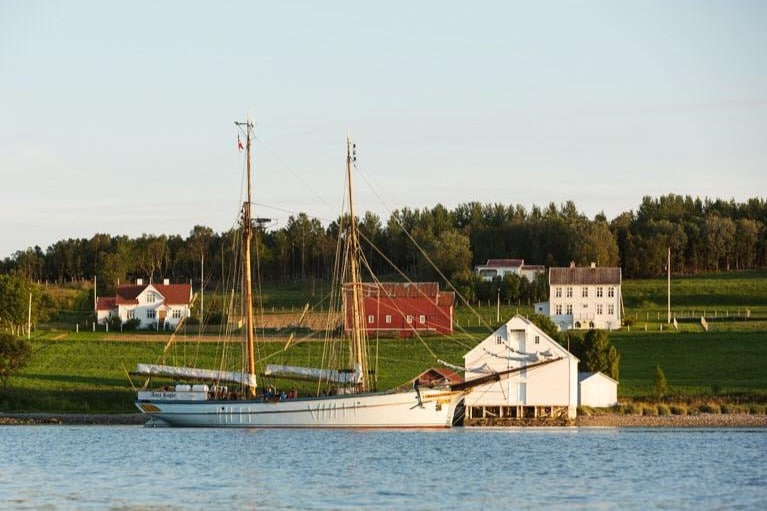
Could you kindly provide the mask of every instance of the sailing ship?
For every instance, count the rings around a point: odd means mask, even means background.
[[[341,369],[314,368],[267,364],[262,374],[269,377],[283,377],[322,382],[328,390],[310,397],[275,395],[268,387],[259,394],[255,360],[254,321],[250,249],[253,232],[253,220],[251,212],[251,141],[253,137],[253,124],[248,121],[235,123],[245,131],[247,194],[241,213],[242,239],[242,282],[245,355],[248,363],[242,365],[242,371],[227,371],[140,363],[133,374],[198,382],[194,384],[181,384],[159,390],[140,389],[135,403],[139,410],[156,421],[171,426],[193,427],[348,428],[448,428],[452,426],[455,409],[467,389],[465,381],[461,386],[410,387],[381,392],[373,388],[364,323],[363,290],[358,259],[360,248],[353,207],[352,170],[356,156],[353,145],[347,136],[346,175],[348,187],[348,226],[343,236],[344,248],[340,250],[346,263],[339,272],[344,276],[343,299],[350,300],[351,312],[346,367]],[[236,386],[237,391],[230,391],[226,383]]]

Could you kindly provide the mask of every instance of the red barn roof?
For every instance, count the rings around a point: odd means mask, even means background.
[[[524,259],[488,259],[485,266],[494,267],[514,267],[512,268],[521,267],[524,263]]]

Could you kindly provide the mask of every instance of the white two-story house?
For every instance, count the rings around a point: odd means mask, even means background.
[[[621,325],[621,307],[622,303],[621,286],[622,277],[620,267],[598,267],[593,263],[588,267],[576,267],[573,262],[568,268],[549,268],[549,282],[550,292],[547,312],[552,320],[561,330],[576,329],[619,329]]]
[[[117,286],[115,297],[98,297],[96,304],[96,314],[98,323],[103,323],[114,317],[119,317],[123,323],[135,319],[139,320],[139,328],[172,329],[184,318],[189,317],[191,312],[192,289],[190,284],[170,284],[166,278],[162,284],[144,284],[142,279],[138,279],[136,284]]]

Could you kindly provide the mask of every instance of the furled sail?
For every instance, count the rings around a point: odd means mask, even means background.
[[[202,380],[207,380],[238,383],[251,387],[257,387],[256,375],[237,372],[223,371],[184,367],[171,366],[139,363],[136,368],[135,374],[146,376],[163,376],[177,378],[190,378]]]
[[[264,372],[265,376],[286,377],[291,377],[330,382],[341,384],[359,384],[362,380],[362,373],[360,364],[355,364],[354,371],[343,371],[295,366],[291,366],[268,364]]]

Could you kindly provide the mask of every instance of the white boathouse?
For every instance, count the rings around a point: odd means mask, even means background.
[[[506,377],[472,388],[465,398],[466,417],[464,425],[504,425],[564,422],[575,418],[578,398],[578,359],[528,319],[517,314],[465,355],[466,381],[495,373],[517,369]]]
[[[617,390],[618,382],[612,378],[600,372],[583,372],[578,375],[579,394],[578,403],[579,406],[599,407],[610,407],[618,404],[617,395]]]

